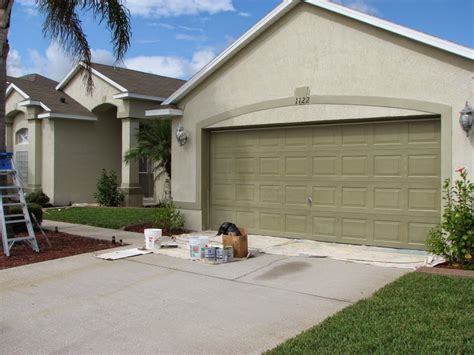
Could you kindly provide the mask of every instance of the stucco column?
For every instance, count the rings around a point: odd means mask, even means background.
[[[38,191],[42,190],[42,138],[42,121],[36,118],[36,115],[29,115],[28,120],[28,181],[27,188],[30,192],[34,191]]]
[[[122,159],[121,182],[121,188],[125,196],[125,206],[139,207],[143,206],[143,194],[142,189],[139,184],[139,170],[137,161],[133,161],[126,163],[122,160],[126,152],[137,145],[137,137],[136,137],[139,127],[139,119],[131,118],[122,118]]]
[[[13,123],[11,119],[6,118],[6,123],[5,121],[6,129],[6,135],[5,139],[6,151],[9,152],[13,152]]]

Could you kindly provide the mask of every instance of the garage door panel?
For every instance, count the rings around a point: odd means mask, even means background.
[[[357,124],[353,125],[346,125],[342,126],[342,146],[368,146],[371,142],[371,135],[367,133],[372,127],[366,124]]]
[[[285,195],[285,201],[284,201],[286,205],[290,205],[297,206],[306,207],[308,202],[307,201],[309,195],[307,190],[307,186],[291,185],[287,185],[284,187]]]
[[[386,146],[395,146],[396,149],[403,145],[406,141],[406,135],[403,134],[407,126],[401,125],[397,122],[386,122],[384,123],[374,124],[374,134],[373,143],[374,145],[382,148],[386,148]]]
[[[374,158],[374,173],[375,177],[385,177],[389,176],[394,177],[400,177],[404,175],[404,171],[403,167],[404,157],[401,155],[375,155]]]
[[[439,189],[415,188],[410,188],[408,191],[408,206],[409,210],[425,211],[434,212],[439,212],[440,208],[440,203],[439,205],[440,198]]]
[[[263,212],[259,212],[259,230],[266,232],[272,232],[277,233],[276,235],[280,234],[282,231],[282,217],[280,213]]]
[[[373,205],[375,210],[379,209],[402,210],[403,208],[403,195],[402,197],[403,190],[400,188],[379,188],[375,187],[374,190],[374,201]]]
[[[374,220],[374,241],[378,242],[379,241],[389,243],[402,244],[405,239],[406,241],[406,233],[404,230],[404,226],[401,221],[379,220]]]
[[[320,156],[316,157],[312,156],[312,175],[314,179],[321,176],[329,177],[328,176],[332,177],[336,177],[338,173],[338,168],[340,157],[336,156]]]
[[[332,126],[322,126],[312,129],[312,143],[313,147],[317,147],[317,149],[331,148],[339,146],[341,142],[340,132],[341,126],[330,125]]]
[[[440,159],[439,155],[434,154],[424,155],[417,155],[413,154],[408,156],[408,177],[439,177],[439,173]]]
[[[342,219],[342,240],[351,240],[364,241],[368,239],[369,235],[369,221],[364,216],[360,218],[356,218],[344,217]]]
[[[211,162],[210,166],[211,190],[211,224],[218,225],[227,219],[248,228],[255,233],[329,241],[396,247],[424,248],[424,241],[429,230],[436,225],[440,218],[441,198],[439,120],[425,120],[420,122],[404,121],[376,122],[361,124],[338,124],[307,127],[262,129],[245,131],[211,132]],[[224,143],[241,141],[230,150]],[[222,135],[226,139],[216,139]]]
[[[360,208],[365,209],[370,208],[369,201],[369,189],[364,187],[354,188],[356,187],[343,187],[342,190],[342,207],[356,208]]]
[[[312,191],[312,200],[313,200],[312,204],[313,208],[330,207],[336,208],[341,205],[338,202],[338,188],[335,186],[313,186]]]
[[[294,157],[286,157],[285,160],[285,166],[284,175],[288,177],[307,177],[308,175],[308,160],[306,156],[300,157],[302,156],[298,156]]]
[[[440,139],[440,122],[431,120],[431,121],[408,122],[408,143],[411,145],[415,145],[419,144],[424,145],[431,144],[437,146]]]
[[[425,242],[426,237],[430,230],[436,227],[437,223],[436,221],[413,221],[408,223],[408,244],[415,246],[423,246]]]
[[[257,189],[256,185],[254,184],[235,184],[235,198],[236,202],[251,202],[253,203],[258,201],[258,196],[256,195]]]
[[[369,163],[370,157],[366,156],[346,155],[348,156],[342,156],[342,174],[345,176],[351,176],[368,177],[369,173]]]
[[[325,239],[325,240],[329,239],[335,242],[340,234],[339,232],[338,234],[339,220],[337,217],[327,216],[318,216],[312,215],[312,235],[314,239],[318,240]]]
[[[303,235],[307,234],[306,227],[308,224],[308,216],[303,215],[291,214],[286,214],[285,217],[285,231],[289,234],[294,234]]]
[[[279,176],[281,172],[281,160],[283,160],[279,157],[260,157],[259,162],[259,169],[260,175],[265,176]]]

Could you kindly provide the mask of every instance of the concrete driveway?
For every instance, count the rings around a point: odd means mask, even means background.
[[[405,274],[405,270],[350,263],[337,260],[273,255],[263,255],[244,261],[215,266],[159,255],[147,255],[119,261],[106,261],[95,258],[90,253],[72,257],[0,271],[1,302],[0,319],[0,341],[3,354],[85,354],[218,353],[260,353],[320,322],[327,317],[361,299],[369,296],[379,288]]]

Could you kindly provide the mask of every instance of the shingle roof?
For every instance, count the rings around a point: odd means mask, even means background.
[[[7,77],[7,83],[13,83],[30,97],[30,99],[41,102],[49,108],[52,112],[57,113],[91,116],[91,112],[84,107],[64,92],[58,91],[55,88],[58,83],[52,80],[38,74],[30,74],[17,78],[11,77]]]
[[[186,82],[186,81],[178,79],[142,72],[123,68],[100,64],[92,63],[92,67],[113,81],[127,89],[128,92],[132,93],[166,98],[174,92]]]

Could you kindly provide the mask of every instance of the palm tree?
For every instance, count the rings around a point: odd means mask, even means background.
[[[85,72],[84,79],[88,93],[92,93],[94,85],[92,80],[91,61],[91,50],[82,26],[78,11],[91,12],[100,23],[105,22],[107,28],[111,34],[114,54],[117,61],[121,61],[129,47],[131,34],[130,15],[122,0],[36,0],[37,5],[45,17],[43,28],[44,35],[59,42],[63,48],[72,58],[85,64]],[[12,9],[14,0],[0,0],[0,122],[0,152],[4,152],[6,148],[5,143],[5,101],[6,79],[6,63],[9,50],[8,37]]]
[[[142,124],[137,133],[138,144],[135,148],[131,149],[125,154],[124,159],[127,163],[133,160],[145,159],[149,161],[151,164],[156,177],[158,177],[165,173],[171,178],[171,120],[153,120]]]

